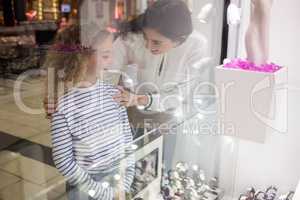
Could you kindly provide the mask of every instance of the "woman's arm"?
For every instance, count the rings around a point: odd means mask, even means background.
[[[113,188],[109,187],[105,188],[99,182],[95,182],[90,175],[75,162],[74,158],[71,134],[65,117],[62,113],[57,112],[53,114],[51,127],[52,135],[53,155],[53,159],[57,169],[62,175],[66,177],[69,182],[73,185],[78,185],[80,190],[88,194],[92,191],[95,195],[94,194],[94,198],[99,199],[103,199],[112,200],[113,198],[114,192]]]

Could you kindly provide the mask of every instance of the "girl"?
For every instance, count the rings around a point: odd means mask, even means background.
[[[49,53],[46,65],[55,69],[57,75],[56,79],[66,85],[67,91],[59,100],[56,111],[52,116],[52,127],[53,159],[56,166],[60,173],[67,178],[68,183],[67,190],[71,190],[68,195],[71,200],[99,199],[104,200],[109,200],[113,199],[118,189],[113,188],[112,181],[108,180],[107,175],[119,175],[114,173],[119,170],[120,161],[126,154],[130,152],[128,147],[132,141],[132,136],[125,108],[119,105],[113,100],[112,96],[116,94],[118,90],[111,85],[106,84],[98,79],[99,70],[111,62],[112,37],[108,32],[104,31],[99,32],[93,41],[91,47],[85,47],[81,45],[80,28],[78,25],[72,25],[66,28],[58,35],[57,40]],[[131,155],[127,160],[127,169],[124,176],[123,184],[125,191],[129,191],[134,173],[134,160]]]

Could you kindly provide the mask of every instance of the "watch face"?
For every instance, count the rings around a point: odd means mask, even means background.
[[[163,173],[163,178],[167,180],[163,182],[162,189],[162,193],[165,200],[167,199],[194,200],[214,200],[221,199],[224,195],[224,190],[218,188],[218,178],[214,177],[210,179],[206,179],[206,175],[205,171],[201,169],[199,165],[190,165],[184,162],[178,162],[175,166],[175,168],[168,171],[168,173]],[[243,200],[248,200],[247,198]]]
[[[274,186],[271,186],[266,189],[267,190],[261,191],[260,190],[256,191],[254,187],[248,188],[248,190],[246,192],[240,195],[239,200],[277,200],[292,200],[292,199],[294,195],[294,191],[291,191],[283,195],[279,196],[277,196],[278,188]]]

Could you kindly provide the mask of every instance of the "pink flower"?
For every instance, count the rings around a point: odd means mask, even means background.
[[[254,63],[245,59],[236,58],[238,59],[234,59],[229,62],[224,64],[224,68],[229,68],[240,69],[248,71],[265,72],[269,73],[273,73],[277,71],[282,68],[282,67],[273,63],[268,63],[260,65],[257,65]]]

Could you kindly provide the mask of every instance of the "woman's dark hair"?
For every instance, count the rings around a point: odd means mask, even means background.
[[[141,32],[143,28],[151,28],[157,31],[161,34],[173,41],[177,41],[182,42],[192,33],[193,29],[191,13],[186,4],[181,0],[160,0],[151,5],[145,12],[145,13],[139,16],[135,19],[120,26],[121,34],[125,35],[126,33],[131,32],[138,33],[136,32]]]

